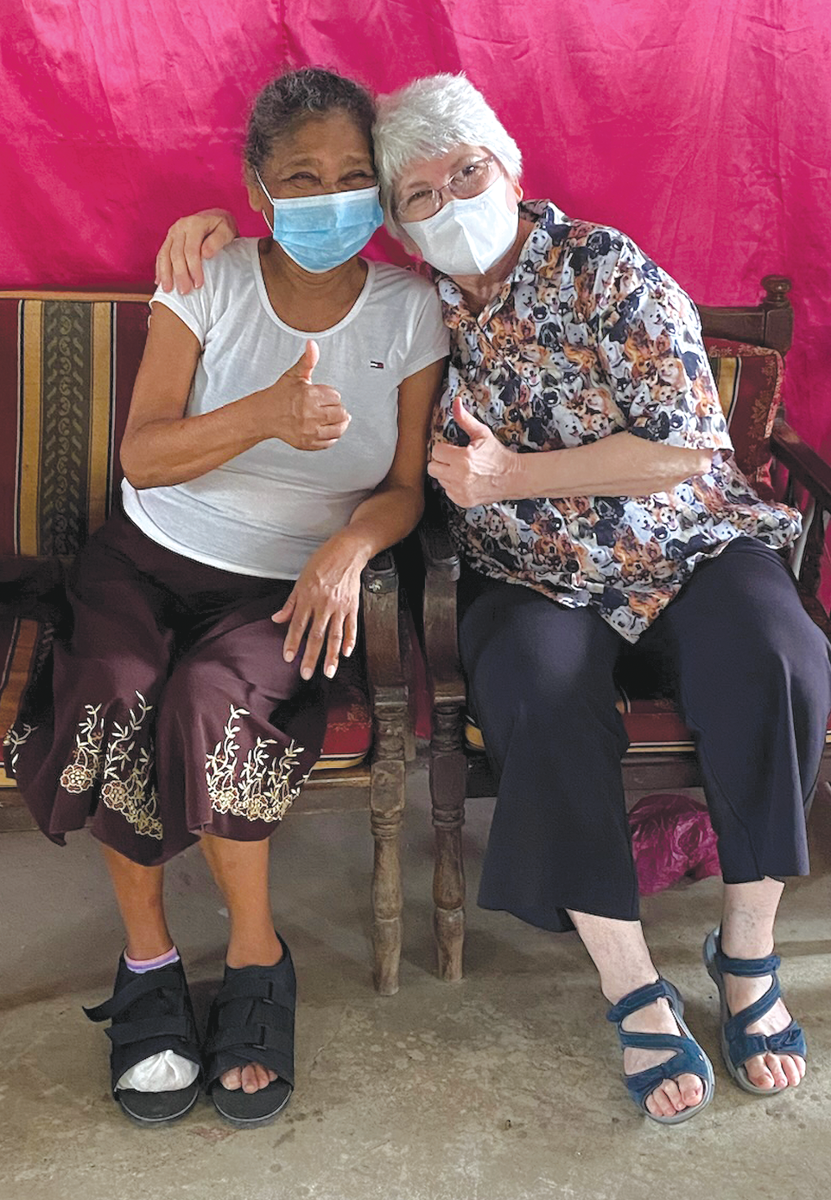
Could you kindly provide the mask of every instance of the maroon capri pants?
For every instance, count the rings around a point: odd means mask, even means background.
[[[6,743],[6,761],[38,825],[51,840],[64,845],[65,833],[90,822],[96,838],[139,865],[163,864],[206,833],[235,840],[260,840],[269,836],[292,803],[319,756],[326,727],[325,678],[319,670],[308,683],[300,678],[301,651],[290,664],[282,659],[286,627],[270,620],[288,598],[294,582],[248,576],[205,565],[161,547],[118,512],[90,539],[76,561],[68,587],[73,626],[53,646],[52,659],[30,688]]]

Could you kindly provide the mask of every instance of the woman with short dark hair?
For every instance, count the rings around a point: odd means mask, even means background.
[[[128,936],[111,1000],[88,1012],[92,1020],[112,1019],[112,1090],[126,1114],[147,1124],[182,1116],[196,1100],[202,1062],[183,968],[169,931],[163,900],[163,864],[198,840],[228,906],[230,925],[225,981],[211,1008],[203,1074],[218,1112],[242,1126],[270,1119],[286,1104],[293,1086],[294,972],[288,948],[273,927],[268,884],[268,839],[299,792],[320,753],[326,723],[325,682],[356,647],[361,571],[372,556],[410,532],[422,510],[429,414],[443,370],[447,339],[434,291],[425,279],[358,256],[381,220],[370,135],[374,106],[365,89],[328,71],[307,69],[282,76],[267,86],[254,103],[245,150],[245,179],[250,205],[266,219],[269,237],[239,240],[206,264],[203,287],[185,297],[158,290],[122,445],[123,505],[80,553],[71,577],[72,633],[55,646],[51,693],[41,677],[7,738],[6,760],[42,830],[57,843],[88,820],[103,849]]]

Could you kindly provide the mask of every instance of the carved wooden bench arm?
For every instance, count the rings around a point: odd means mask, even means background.
[[[774,456],[788,471],[788,501],[792,500],[793,487],[797,484],[804,488],[810,498],[810,506],[805,515],[805,529],[792,557],[791,564],[799,582],[801,592],[808,601],[815,601],[816,611],[807,604],[814,618],[829,632],[828,616],[823,609],[821,618],[818,595],[826,534],[831,516],[831,466],[825,461],[781,418],[777,418],[771,437],[771,448]]]
[[[456,588],[460,573],[460,560],[439,513],[428,508],[418,529],[425,569],[423,616],[425,653],[432,682],[434,705],[462,707],[465,703],[466,692],[460,664],[457,635]]]
[[[374,707],[377,702],[406,703],[406,687],[402,665],[399,632],[399,589],[398,574],[392,550],[385,550],[371,560],[362,573],[362,598],[368,680]]]

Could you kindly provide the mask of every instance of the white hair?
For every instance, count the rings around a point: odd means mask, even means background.
[[[521,153],[515,141],[508,133],[486,100],[464,75],[438,74],[420,79],[377,101],[377,116],[373,131],[374,155],[387,227],[399,240],[403,231],[395,216],[394,187],[410,162],[442,155],[461,144],[486,147],[496,157],[512,179],[518,181],[521,170]]]

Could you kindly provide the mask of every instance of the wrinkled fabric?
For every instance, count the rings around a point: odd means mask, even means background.
[[[232,208],[246,233],[261,233],[241,186],[240,157],[247,107],[256,90],[280,69],[311,64],[332,67],[385,92],[427,73],[463,70],[487,96],[524,151],[526,194],[552,196],[565,211],[621,229],[667,270],[696,301],[707,304],[756,303],[762,274],[790,275],[797,323],[785,394],[791,420],[815,447],[831,446],[831,410],[825,378],[831,326],[829,273],[831,140],[831,11],[826,0],[696,0],[677,6],[658,0],[568,0],[531,6],[514,0],[378,0],[192,0],[187,6],[128,0],[0,0],[4,110],[0,226],[4,251],[2,286],[148,286],[156,250],[174,218],[212,204]],[[384,235],[376,235],[376,255],[402,258]]]
[[[687,877],[695,881],[720,874],[717,839],[706,807],[683,794],[662,793],[644,797],[628,813],[640,895],[651,895],[667,888]]]

